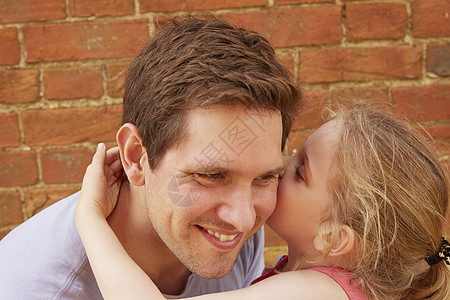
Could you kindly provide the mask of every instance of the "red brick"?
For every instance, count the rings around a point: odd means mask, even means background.
[[[265,267],[273,267],[279,256],[288,254],[288,247],[287,245],[285,246],[278,247],[272,248],[273,247],[264,248],[264,261]]]
[[[17,69],[15,70],[0,70],[0,103],[20,103],[35,102],[40,99],[39,92],[39,71],[32,69]]]
[[[402,38],[405,34],[406,30],[407,18],[406,5],[399,3],[355,3],[355,4],[346,4],[347,39],[350,41],[364,39],[393,39]]]
[[[27,190],[24,194],[26,210],[27,218],[29,218],[51,205],[64,198],[78,191],[81,188],[77,186],[78,187],[49,187]]]
[[[38,182],[38,170],[36,160],[36,154],[33,150],[28,152],[0,152],[0,178],[3,178],[0,182],[0,187],[25,186],[35,184]]]
[[[126,71],[129,63],[116,63],[114,64],[110,64],[104,65],[105,71],[106,69],[106,74],[107,92],[110,97],[117,98],[122,98],[124,90],[124,82]]]
[[[12,229],[3,229],[1,230],[0,231],[0,240],[4,238]]]
[[[93,151],[87,148],[71,148],[69,149],[43,150],[41,153],[41,158],[43,178],[44,182],[49,184],[64,183],[81,183],[85,172],[92,159]]]
[[[322,49],[302,52],[300,55],[300,81],[309,83],[318,82],[359,81],[390,79],[408,79],[419,78],[421,75],[421,68],[422,48],[419,46],[400,46],[396,47],[368,48]]]
[[[294,57],[292,56],[280,56],[278,57],[283,64],[288,70],[293,77],[294,77],[294,66],[295,62],[294,61]]]
[[[422,127],[428,132],[423,134],[427,137],[429,137],[430,135],[434,138],[441,138],[450,139],[450,125],[440,124],[435,124],[431,125],[429,125]],[[419,128],[419,130],[424,130],[421,128]]]
[[[28,22],[31,21],[42,21],[66,18],[65,7],[65,0],[30,0],[22,1],[0,0],[0,23]]]
[[[268,226],[266,225],[264,226],[265,236],[265,247],[282,246],[287,245],[286,241],[285,241],[276,233]]]
[[[52,61],[95,59],[110,58],[131,57],[136,55],[147,38],[148,34],[147,23],[142,20],[138,21],[102,22],[82,23],[71,23],[29,26],[23,28],[24,39],[24,43],[27,54],[27,62]]]
[[[297,132],[291,132],[288,139],[287,149],[284,150],[286,150],[288,155],[290,155],[294,153],[294,149],[298,154],[298,151],[306,140],[312,133],[313,132],[304,132],[301,131]]]
[[[77,67],[70,68],[65,68],[45,69],[44,74],[45,94],[48,99],[66,99],[89,98],[100,98],[102,95],[102,76],[100,67],[83,68]]]
[[[6,29],[0,29],[0,65],[11,65],[18,64],[20,60],[20,55],[19,44],[17,34],[17,29],[13,28]]]
[[[388,88],[347,88],[343,89],[332,90],[332,97],[333,101],[339,101],[340,99],[344,100],[348,99],[357,100],[372,100],[377,102],[386,103],[390,103],[389,93]]]
[[[14,147],[20,145],[20,131],[18,122],[18,118],[17,114],[13,113],[7,114],[0,114],[0,147]]]
[[[275,0],[275,4],[278,5],[282,5],[297,4],[316,3],[335,3],[335,0]]]
[[[69,4],[70,10],[72,16],[82,17],[95,16],[113,16],[134,15],[134,0],[117,0],[113,1],[109,0],[98,0],[94,1],[90,0],[69,0]]]
[[[450,44],[429,44],[427,52],[427,71],[435,74],[439,76],[450,76]]]
[[[424,129],[418,128],[419,131],[423,133],[426,138],[430,139],[430,134],[432,138],[432,143],[436,148],[438,152],[441,157],[447,157],[447,160],[450,155],[450,125],[442,124],[436,124],[434,125],[430,125],[424,126]]]
[[[306,129],[315,129],[321,126],[324,122],[324,118],[327,115],[322,113],[322,110],[328,107],[328,91],[316,91],[314,92],[309,92],[304,94],[305,106],[300,113],[295,119],[292,128],[293,131],[301,130]]]
[[[423,38],[430,37],[441,37],[450,36],[450,20],[449,16],[450,12],[450,0],[416,0],[411,3],[412,31],[414,36]]]
[[[448,159],[450,155],[450,139],[438,138],[432,140],[435,147],[439,157],[444,161],[445,159],[449,160]]]
[[[432,85],[428,86],[408,87],[393,88],[392,91],[395,112],[411,120],[416,121],[443,120],[450,119],[450,85]]]
[[[22,119],[27,145],[62,145],[83,142],[99,142],[114,141],[116,132],[119,128],[121,124],[122,105],[118,106],[110,106],[86,108],[57,109],[51,110],[29,110],[22,113]]]
[[[223,15],[220,17],[227,20],[233,24],[237,24],[247,29],[256,31],[267,38],[273,47],[283,47],[302,46],[332,44],[340,43],[342,39],[341,18],[341,8],[338,6],[330,6],[326,7],[308,7],[296,9],[282,10],[276,10],[237,14],[231,14]]]
[[[19,192],[14,192],[2,191],[0,194],[0,227],[12,225],[17,224],[23,222],[22,206],[21,197]]]
[[[182,1],[178,0],[140,0],[140,13],[151,12],[171,12],[183,10],[209,10],[229,8],[239,8],[248,7],[263,6],[267,5],[267,0],[223,0],[219,1],[215,0],[186,0]]]

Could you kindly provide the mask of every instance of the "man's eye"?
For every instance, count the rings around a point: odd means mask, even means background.
[[[258,177],[256,179],[260,185],[266,185],[271,183],[272,182],[276,182],[278,178],[278,175],[266,175]]]
[[[219,174],[196,174],[196,178],[197,177],[201,179],[206,179],[212,181],[216,181],[222,178],[223,176],[224,175],[217,173]]]

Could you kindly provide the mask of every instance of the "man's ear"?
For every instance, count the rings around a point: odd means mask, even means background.
[[[353,249],[355,240],[354,233],[350,227],[346,225],[340,225],[339,230],[336,242],[333,244],[327,256],[341,256],[348,253]],[[330,231],[326,232],[322,232],[317,235],[314,240],[314,244],[316,251],[323,253],[327,249],[330,247],[332,233]],[[330,226],[325,227],[330,229]]]
[[[144,168],[147,162],[145,149],[142,144],[142,140],[135,125],[127,123],[122,125],[118,132],[117,131],[116,140],[119,148],[121,161],[125,172],[130,183],[136,186],[141,186],[145,183]]]

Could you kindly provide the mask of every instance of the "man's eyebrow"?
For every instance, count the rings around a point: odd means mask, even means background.
[[[277,168],[272,170],[265,173],[264,175],[273,175],[282,173],[284,170],[284,166],[281,166]]]
[[[183,170],[184,173],[196,173],[215,174],[225,174],[229,172],[229,169],[227,168],[222,167],[218,166],[192,166],[194,167],[189,167]]]

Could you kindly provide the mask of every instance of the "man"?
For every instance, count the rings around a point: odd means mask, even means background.
[[[108,222],[129,254],[165,294],[184,297],[239,288],[247,285],[263,268],[262,251],[264,239],[261,227],[274,208],[279,174],[283,168],[282,151],[300,100],[300,95],[287,71],[278,60],[267,41],[256,33],[234,28],[220,20],[188,20],[168,22],[156,36],[148,42],[129,67],[125,84],[123,125],[116,135],[121,159],[127,179],[122,186],[117,206],[109,217]],[[0,242],[0,299],[101,299],[100,294],[75,226],[74,213],[78,193],[61,201],[32,218],[14,230]]]

